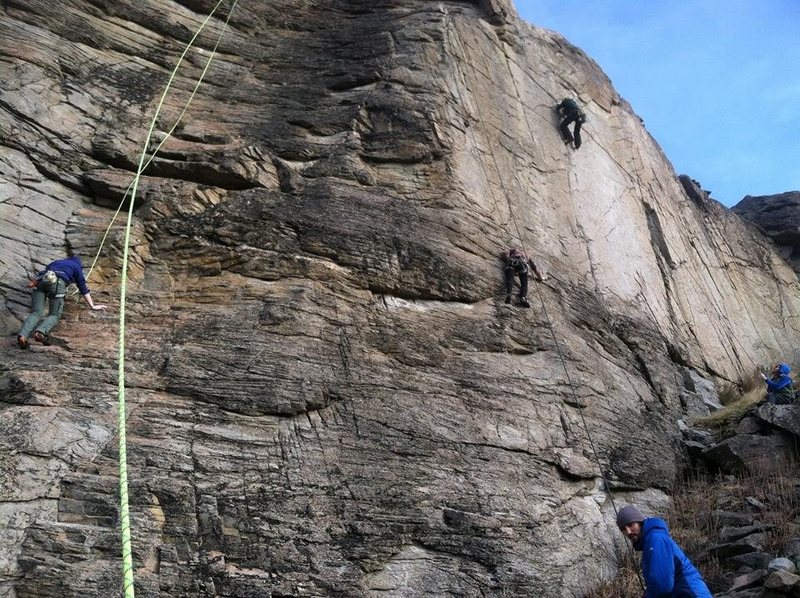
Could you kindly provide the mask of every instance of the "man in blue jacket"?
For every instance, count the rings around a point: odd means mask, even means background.
[[[63,311],[66,289],[69,284],[76,284],[84,299],[92,310],[105,310],[108,306],[94,304],[83,273],[81,261],[78,256],[72,256],[68,258],[51,262],[44,271],[39,272],[33,284],[35,288],[32,300],[32,313],[27,317],[17,338],[18,345],[22,349],[27,349],[29,345],[28,337],[33,331],[33,339],[48,345],[48,333],[58,322]],[[49,311],[47,316],[43,318],[46,298],[49,302]]]
[[[767,394],[766,401],[775,404],[790,404],[794,403],[794,393],[792,380],[789,376],[790,368],[786,363],[779,363],[774,366],[771,373],[771,377],[767,378],[765,374],[761,373],[767,387]]]
[[[617,525],[624,535],[632,542],[635,549],[642,552],[641,564],[646,586],[645,598],[713,598],[700,574],[670,535],[667,525],[661,518],[645,518],[635,506],[629,505],[621,508],[617,515]]]

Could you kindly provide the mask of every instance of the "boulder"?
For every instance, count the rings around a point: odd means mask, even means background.
[[[692,417],[708,415],[711,412],[716,411],[722,408],[719,398],[718,392],[714,383],[701,375],[693,368],[683,367],[683,379],[686,392],[681,396],[684,407],[688,416]]]
[[[747,589],[751,589],[763,585],[763,580],[768,574],[768,572],[764,570],[756,570],[734,578],[732,585],[728,590],[728,592],[735,592]]]
[[[796,567],[793,561],[787,558],[783,557],[773,559],[769,564],[768,567],[769,572],[776,571],[784,571],[790,573],[796,573]]]
[[[702,462],[703,454],[709,447],[705,444],[699,442],[683,439],[681,443],[687,453],[694,463]]]
[[[678,419],[678,426],[682,436],[681,443],[687,453],[696,463],[701,462],[704,452],[710,448],[716,443],[713,435],[710,431],[693,428],[688,426],[683,419]]]
[[[755,533],[762,533],[772,528],[772,525],[756,524],[757,525],[739,526],[725,526],[720,530],[719,537],[723,542],[733,542]]]
[[[751,534],[741,539],[731,542],[724,542],[715,544],[702,551],[702,557],[714,556],[720,560],[723,560],[749,553],[759,552],[763,551],[766,540],[766,534],[757,533]]]
[[[707,430],[690,427],[685,421],[684,419],[679,419],[677,423],[682,436],[689,441],[695,442],[709,448],[715,444],[715,438],[713,433]]]
[[[715,598],[764,598],[765,594],[763,588],[743,588],[745,589],[735,590],[727,592],[714,594]]]
[[[756,434],[761,433],[764,427],[760,419],[754,416],[746,416],[739,421],[735,430],[735,433],[740,435],[747,434]]]
[[[759,551],[755,551],[731,556],[725,559],[724,564],[728,567],[734,568],[741,567],[746,567],[752,570],[766,570],[769,563],[773,558],[770,554]]]
[[[756,410],[755,415],[759,420],[772,427],[789,433],[796,437],[800,437],[800,405],[776,405],[767,403],[762,405]]]
[[[767,436],[751,434],[736,435],[724,440],[703,453],[703,458],[715,465],[723,471],[732,473],[747,469],[753,470],[759,467],[765,462],[771,462],[778,458],[790,459],[793,455],[794,443],[784,435],[778,433]]]
[[[776,591],[783,594],[790,594],[800,583],[800,576],[790,572],[781,570],[777,570],[769,573],[765,580],[764,585],[768,589]]]
[[[743,527],[753,525],[754,519],[752,515],[745,513],[720,510],[715,510],[711,512],[718,525],[723,526]]]

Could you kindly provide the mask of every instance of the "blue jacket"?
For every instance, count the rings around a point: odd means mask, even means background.
[[[784,363],[780,363],[778,366],[778,376],[769,378],[765,380],[769,392],[777,392],[792,385],[792,380],[788,375],[790,371],[790,367]]]
[[[83,273],[81,259],[77,256],[72,256],[68,258],[54,261],[49,264],[46,269],[54,272],[63,280],[68,284],[76,284],[82,296],[90,292]],[[45,271],[38,273],[42,275]]]
[[[642,551],[642,569],[647,589],[645,598],[713,598],[700,574],[670,535],[667,525],[661,518],[647,518],[642,525],[642,533],[639,540],[633,547]]]

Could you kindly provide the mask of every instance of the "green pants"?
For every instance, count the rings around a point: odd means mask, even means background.
[[[66,291],[66,283],[60,277],[55,284],[49,284],[41,280],[34,291],[32,301],[32,312],[25,321],[19,335],[28,338],[34,329],[48,335],[50,330],[56,326],[62,314],[64,306],[64,298]],[[46,298],[49,300],[49,311],[47,316],[42,319],[44,312]]]

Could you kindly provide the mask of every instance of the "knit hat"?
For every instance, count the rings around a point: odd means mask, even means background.
[[[617,525],[620,529],[629,524],[635,522],[643,522],[645,518],[636,506],[632,505],[627,505],[618,511],[617,516]]]

